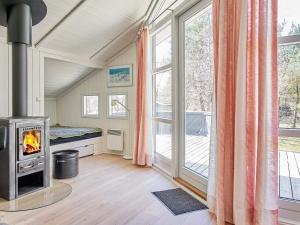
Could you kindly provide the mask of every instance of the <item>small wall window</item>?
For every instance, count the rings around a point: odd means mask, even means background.
[[[109,94],[108,97],[108,117],[111,118],[127,118],[128,116],[127,98],[127,94]]]
[[[98,118],[99,116],[99,106],[98,108],[99,102],[99,96],[97,95],[83,95],[82,98],[82,116],[85,117]]]

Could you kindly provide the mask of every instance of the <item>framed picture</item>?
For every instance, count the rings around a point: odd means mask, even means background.
[[[132,71],[132,65],[123,65],[121,66],[116,66],[108,68],[107,81],[107,86],[110,87],[119,87],[132,86],[133,82]]]

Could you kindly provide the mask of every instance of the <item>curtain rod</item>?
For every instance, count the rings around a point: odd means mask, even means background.
[[[178,0],[176,0],[172,3],[162,12],[149,23],[148,25],[152,25],[157,19],[167,11],[174,11],[170,9]]]
[[[159,1],[160,0],[156,0],[152,8],[152,6],[151,6],[154,1],[155,0],[152,0],[150,4],[149,10],[151,7],[151,10],[148,16],[147,15],[148,14],[145,14],[145,18],[147,16],[146,21],[145,19],[139,28],[139,30],[143,28],[144,26],[148,21],[150,17],[154,11]],[[148,10],[147,11],[148,13]]]
[[[162,1],[157,10],[154,16],[152,17],[155,18],[156,18],[156,17],[159,13],[160,11],[163,7],[166,1],[167,0],[162,0]]]

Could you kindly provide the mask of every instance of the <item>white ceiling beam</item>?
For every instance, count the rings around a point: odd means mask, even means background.
[[[144,19],[144,16],[141,17],[136,21],[134,23],[127,27],[121,32],[111,40],[99,49],[91,56],[88,58],[91,60],[96,56],[102,51],[105,49],[118,39],[123,36],[127,34],[130,30]]]
[[[81,65],[86,66],[91,68],[100,69],[104,68],[105,62],[98,62],[96,63],[89,60],[87,60],[84,58],[80,58],[77,56],[72,54],[68,54],[64,52],[62,52],[55,50],[44,48],[39,48],[39,50],[43,56],[43,57],[48,58],[56,59],[59,60],[64,61]]]
[[[62,18],[45,34],[35,43],[35,47],[37,47],[52,33],[66,20],[77,10],[82,6],[82,4],[86,2],[88,0],[81,0]]]
[[[120,50],[115,54],[107,60],[106,59],[105,65],[108,66],[110,66],[108,65],[118,57],[126,52],[131,46],[132,45],[135,43],[135,40],[131,42]]]

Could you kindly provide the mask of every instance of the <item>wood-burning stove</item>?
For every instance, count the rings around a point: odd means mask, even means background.
[[[17,118],[13,117],[11,118],[0,118],[0,189],[0,197],[10,200],[14,199],[25,194],[27,194],[42,188],[48,187],[50,182],[50,165],[49,158],[50,160],[49,139],[49,119],[42,117],[31,117]]]
[[[49,131],[49,119],[41,117],[27,117],[28,108],[27,75],[27,48],[32,45],[32,26],[37,24],[43,20],[47,13],[47,8],[43,0],[0,0],[0,25],[7,28],[7,42],[11,45],[12,53],[12,118],[0,118],[0,197],[10,200],[44,187],[48,187],[50,182],[49,169],[49,139],[48,135]]]

